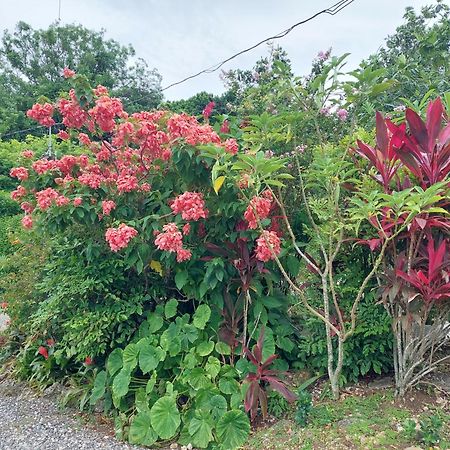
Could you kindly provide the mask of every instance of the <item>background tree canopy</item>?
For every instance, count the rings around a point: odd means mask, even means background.
[[[26,112],[32,105],[34,99],[44,96],[54,99],[67,85],[61,75],[63,68],[67,67],[85,75],[93,85],[101,84],[109,88],[113,95],[120,97],[130,112],[155,108],[162,101],[161,84],[161,77],[156,69],[150,69],[143,59],[135,59],[135,51],[131,45],[124,46],[111,39],[105,39],[105,30],[97,31],[89,30],[82,26],[73,24],[61,26],[54,24],[44,30],[36,30],[24,22],[19,22],[14,31],[5,31],[1,41],[0,56],[0,133],[7,133],[26,128],[32,124],[26,117]]]

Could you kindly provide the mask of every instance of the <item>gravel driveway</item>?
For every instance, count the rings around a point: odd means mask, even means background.
[[[4,379],[0,384],[0,450],[95,450],[99,449],[118,450],[137,450],[143,448],[116,441],[112,434],[112,430],[106,428],[98,429],[82,423],[80,416],[68,409],[59,410],[54,400],[50,398],[38,397],[31,391],[21,384],[16,384]]]

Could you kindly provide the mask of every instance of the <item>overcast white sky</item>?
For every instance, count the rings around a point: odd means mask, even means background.
[[[143,57],[151,67],[156,67],[163,77],[163,86],[170,84],[230,56],[240,50],[281,31],[316,12],[332,5],[337,0],[231,0],[225,1],[183,0],[61,0],[61,23],[79,23],[91,29],[106,29],[106,36],[125,44],[131,43],[139,56]],[[360,60],[377,50],[386,36],[394,31],[402,22],[405,6],[412,6],[417,9],[435,0],[356,0],[336,16],[323,15],[305,25],[295,29],[278,43],[288,52],[296,74],[306,74],[313,57],[320,51],[333,46],[333,54],[352,53],[349,61],[350,67],[357,65]],[[12,29],[20,19],[37,28],[46,27],[58,18],[58,0],[0,0],[0,34],[6,29]],[[217,72],[202,76],[166,91],[165,96],[169,99],[186,98],[202,90],[214,93],[223,92],[223,86]],[[223,69],[240,68],[250,68],[259,57],[266,54],[267,48],[262,46],[226,64]]]

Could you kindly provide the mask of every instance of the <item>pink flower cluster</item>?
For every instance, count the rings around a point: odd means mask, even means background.
[[[122,174],[117,178],[117,187],[120,193],[121,192],[130,192],[137,189],[138,187],[138,179],[133,175],[127,174],[126,172]]]
[[[339,109],[336,114],[341,121],[345,121],[347,119],[348,115],[348,111],[345,109]]]
[[[261,261],[266,262],[274,258],[274,254],[277,255],[281,252],[281,241],[279,237],[276,232],[264,230],[256,241],[256,246],[255,255],[257,259]]]
[[[31,229],[33,225],[33,221],[31,216],[27,214],[27,215],[24,216],[21,221],[23,227],[27,229]]]
[[[21,181],[28,179],[29,175],[28,169],[27,169],[24,167],[15,167],[10,170],[10,176],[13,177],[14,177]]]
[[[219,132],[225,134],[230,133],[230,124],[228,120],[224,120],[221,126]]]
[[[70,135],[64,130],[60,130],[57,135],[61,140],[68,140],[70,137]]]
[[[56,165],[55,161],[45,159],[41,159],[34,162],[33,161],[32,167],[35,172],[40,175],[43,174],[48,171],[53,170],[56,166]]]
[[[267,191],[262,194],[264,196],[256,196],[251,199],[249,205],[244,213],[244,217],[247,222],[250,229],[256,229],[258,226],[258,220],[266,219],[269,215],[272,205],[272,200],[270,191]]]
[[[103,201],[102,202],[102,208],[103,214],[107,216],[110,215],[111,211],[116,208],[116,205],[114,201],[110,200],[105,200]]]
[[[108,228],[105,234],[106,241],[109,243],[110,247],[113,252],[117,252],[123,248],[127,247],[131,239],[137,236],[138,232],[133,228],[123,223],[117,228]]]
[[[11,197],[13,200],[20,201],[20,199],[26,195],[27,193],[26,189],[23,186],[19,185],[16,190],[12,191],[11,193]]]
[[[66,66],[63,70],[63,74],[64,78],[71,78],[75,76],[75,71],[72,70],[67,67]]]
[[[52,188],[47,188],[47,189],[37,192],[36,195],[37,204],[41,210],[47,210],[52,205],[54,201],[57,206],[64,206],[70,203],[69,199],[63,195],[58,194],[58,192]]]
[[[77,100],[75,92],[72,88],[69,92],[70,100],[64,99],[60,99],[58,103],[58,108],[61,113],[63,117],[63,124],[70,128],[81,128],[86,122],[88,118],[86,113],[80,106]]]
[[[40,104],[38,103],[33,105],[31,109],[27,111],[27,116],[32,119],[37,121],[41,125],[49,127],[54,125],[55,123],[52,117],[53,113],[53,107],[50,103]]]
[[[228,138],[223,144],[223,146],[226,152],[231,154],[234,155],[237,153],[239,148],[236,140],[232,138]]]
[[[211,101],[205,107],[202,112],[203,117],[206,119],[207,119],[210,117],[215,106],[215,102]]]
[[[31,150],[24,150],[21,155],[25,158],[30,159],[32,159],[34,156],[34,152]]]
[[[203,195],[201,193],[191,192],[186,192],[176,197],[176,198],[171,205],[171,208],[174,214],[180,214],[184,220],[190,220],[197,221],[201,218],[207,218],[207,211],[205,208],[205,203],[203,199]]]
[[[105,95],[100,97],[96,101],[95,106],[89,110],[90,117],[91,116],[99,126],[101,130],[105,132],[110,132],[114,130],[115,124],[115,117],[121,117],[124,113],[122,104],[120,100],[116,98],[111,98]]]
[[[177,253],[177,262],[182,262],[190,259],[192,255],[191,251],[183,248],[182,235],[175,223],[169,223],[163,226],[163,232],[158,234],[155,240],[155,244],[159,250]]]
[[[21,209],[26,213],[30,214],[34,209],[33,205],[29,202],[22,202],[20,206]]]
[[[47,188],[47,189],[37,192],[36,195],[37,204],[41,210],[45,210],[49,208],[52,204],[59,196],[58,192],[56,191],[52,188]]]
[[[175,140],[178,138],[184,138],[187,143],[194,146],[200,144],[217,143],[218,145],[221,141],[220,138],[210,125],[200,125],[195,117],[183,113],[181,114],[175,114],[168,119],[167,123],[167,127],[169,131],[170,140]]]

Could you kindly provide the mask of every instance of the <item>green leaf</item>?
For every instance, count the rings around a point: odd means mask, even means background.
[[[106,387],[106,380],[107,374],[105,370],[98,372],[95,378],[94,384],[91,395],[89,401],[90,405],[95,405],[104,395]]]
[[[137,363],[139,350],[136,344],[133,343],[126,346],[123,352],[123,367],[128,369],[129,373],[130,372],[136,367]]]
[[[209,379],[206,375],[206,373],[204,369],[200,367],[192,369],[186,373],[188,383],[196,390],[205,388],[210,387],[211,383]]]
[[[195,327],[200,329],[204,329],[211,316],[211,311],[208,305],[204,304],[200,305],[199,305],[195,312],[193,316],[193,324]]]
[[[163,325],[163,319],[160,315],[155,313],[151,313],[148,318],[147,320],[149,325],[149,333],[153,333],[159,330]]]
[[[216,343],[215,348],[218,353],[224,355],[230,355],[231,353],[231,349],[229,345],[223,342],[220,342],[220,341]]]
[[[179,271],[175,276],[175,283],[178,289],[181,290],[186,284],[188,280],[188,272],[184,271]]]
[[[152,392],[157,380],[157,375],[156,371],[154,371],[151,377],[148,381],[146,387],[146,393],[148,394]]]
[[[224,415],[227,409],[227,402],[225,398],[221,395],[214,395],[209,401],[209,405],[211,412],[211,416],[215,423],[216,422]]]
[[[169,328],[170,329],[165,330],[162,334],[160,340],[160,344],[163,350],[167,351],[171,356],[176,356],[181,350],[181,342],[179,334],[175,334],[175,328]]]
[[[156,401],[150,410],[151,420],[151,425],[161,439],[171,439],[176,433],[181,421],[179,412],[177,408],[175,399],[173,397],[165,396]]]
[[[107,365],[106,363],[107,369],[108,371],[111,376],[113,376],[121,369],[123,364],[122,361],[122,353],[123,353],[122,349],[116,348],[116,349],[112,351],[108,358]]]
[[[214,347],[214,343],[211,341],[203,341],[198,345],[196,350],[198,354],[199,355],[203,357],[208,355],[213,351]]]
[[[242,446],[246,441],[250,431],[250,425],[248,417],[244,412],[237,410],[233,410],[225,413],[217,423],[216,430],[219,441],[224,449],[233,450]]]
[[[147,394],[144,388],[139,388],[135,393],[135,406],[138,412],[149,412],[149,401],[147,395]]]
[[[127,369],[123,368],[119,372],[114,379],[112,387],[113,394],[118,398],[120,398],[124,396],[128,393],[130,381],[131,381],[131,377],[130,373]]]
[[[263,345],[263,349],[262,354],[263,360],[264,362],[267,358],[275,353],[275,343],[272,329],[268,327],[265,328],[265,329]]]
[[[144,375],[145,374],[153,370],[159,365],[161,353],[152,345],[141,345],[139,353],[139,366]]]
[[[135,444],[148,446],[152,446],[157,440],[158,436],[151,426],[151,418],[149,412],[140,412],[132,420],[129,432],[129,440],[131,444]]]
[[[197,411],[189,424],[189,428],[188,429],[189,433],[192,437],[192,443],[195,447],[204,448],[208,446],[209,442],[213,440],[212,429],[212,421],[211,417],[207,411]]]
[[[208,362],[206,363],[205,368],[206,372],[210,375],[212,379],[216,378],[220,371],[221,365],[219,359],[213,356],[209,356],[208,358]]]
[[[219,390],[223,393],[229,395],[234,393],[238,393],[240,392],[240,388],[239,384],[235,379],[227,377],[221,377],[219,381]]]
[[[170,299],[165,305],[165,315],[166,319],[169,319],[175,316],[177,312],[178,302],[176,299]]]

